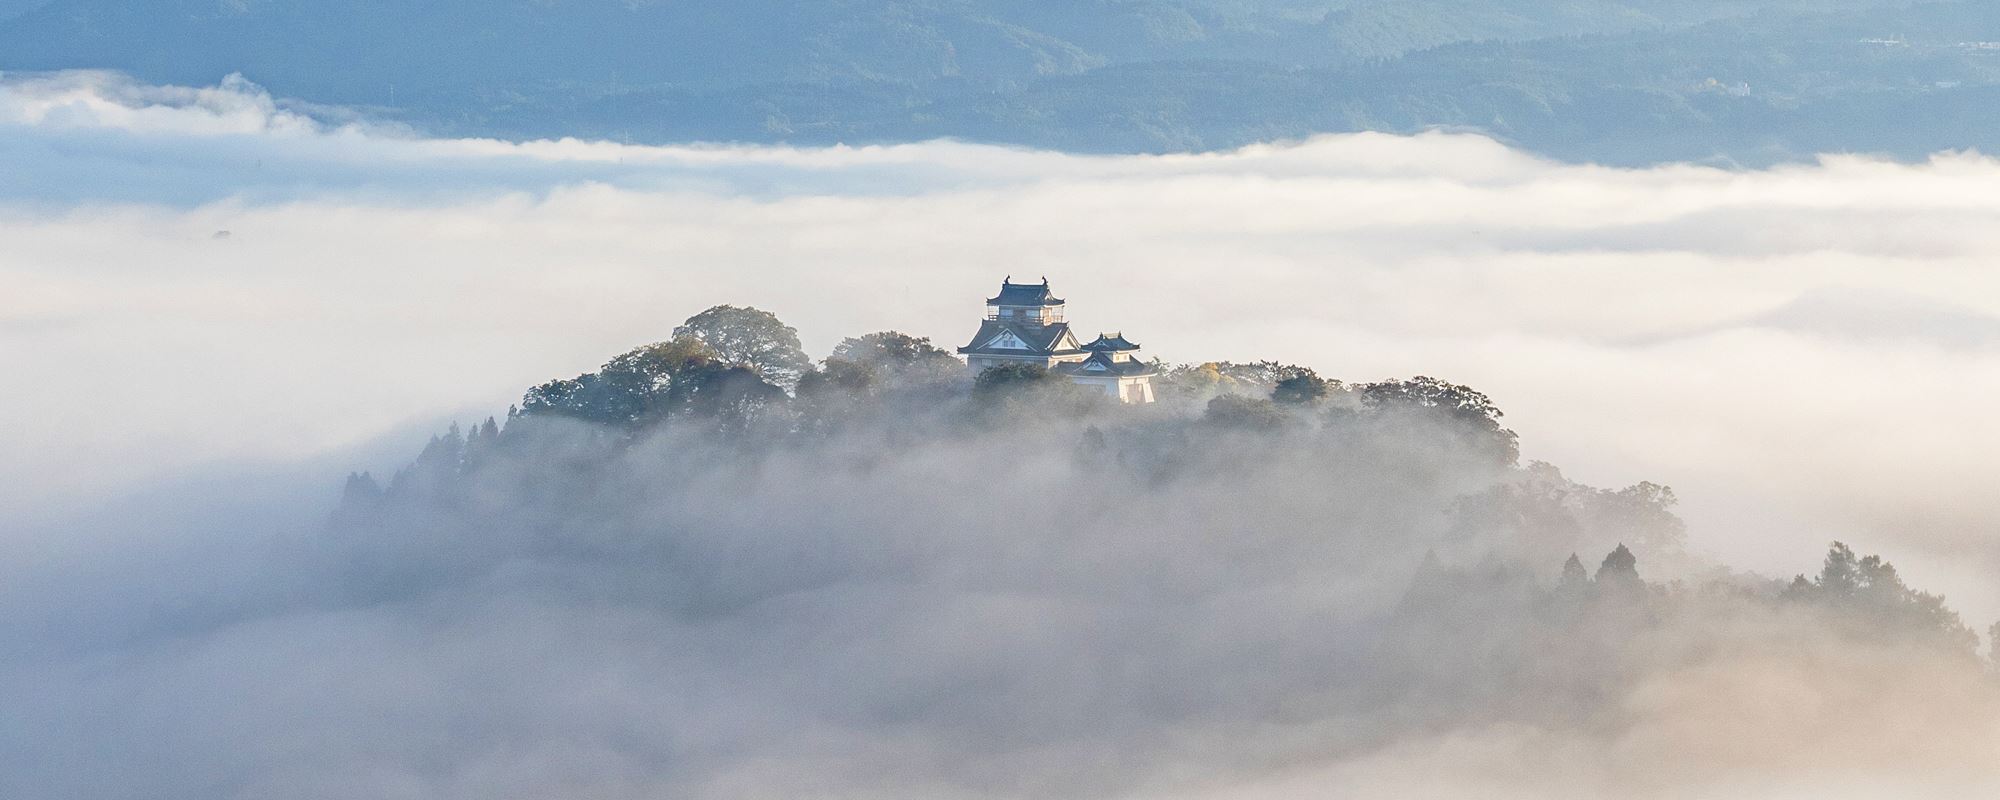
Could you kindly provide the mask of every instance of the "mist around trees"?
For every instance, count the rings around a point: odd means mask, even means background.
[[[1916,769],[1988,781],[2000,686],[1973,630],[1938,597],[1907,585],[1888,561],[1836,542],[1787,579],[1736,572],[1690,551],[1668,486],[1587,487],[1547,463],[1526,463],[1495,399],[1436,377],[1352,383],[1280,362],[1161,364],[1157,405],[1127,407],[1031,366],[967,375],[961,362],[928,340],[889,330],[846,339],[826,359],[809,360],[791,327],[758,310],[718,305],[659,342],[611,358],[598,371],[533,387],[509,414],[434,437],[410,466],[385,479],[353,475],[329,530],[289,553],[308,578],[288,594],[289,612],[408,614],[507,649],[514,615],[583,628],[574,644],[611,653],[592,678],[645,699],[592,717],[524,688],[575,679],[566,659],[508,658],[517,673],[483,701],[509,706],[497,729],[442,747],[449,764],[499,740],[539,743],[555,722],[606,748],[628,797],[663,788],[693,797],[750,794],[1123,796],[1224,787],[1311,763],[1368,775],[1342,784],[1361,796],[1392,796],[1420,785],[1456,792],[1532,787],[1548,796],[1588,796],[1621,785],[1647,797],[1766,782],[1811,786],[1822,768],[1893,777]],[[1475,757],[1405,750],[1468,737],[1495,749]],[[1548,747],[1534,775],[1497,778],[1487,771]],[[545,787],[604,789],[597,778],[537,774]]]

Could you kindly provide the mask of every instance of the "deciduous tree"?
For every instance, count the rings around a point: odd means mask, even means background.
[[[749,307],[718,305],[691,317],[673,331],[675,339],[688,338],[705,344],[722,364],[751,368],[768,381],[790,390],[812,364],[802,348],[796,329],[785,324],[769,312]]]

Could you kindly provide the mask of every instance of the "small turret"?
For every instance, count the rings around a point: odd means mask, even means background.
[[[1139,345],[1131,342],[1123,337],[1122,332],[1108,334],[1102,333],[1094,340],[1082,346],[1084,350],[1107,354],[1115,361],[1123,361],[1133,359],[1132,353],[1141,349]]]

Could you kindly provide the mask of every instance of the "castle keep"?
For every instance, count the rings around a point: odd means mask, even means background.
[[[1004,278],[999,294],[986,301],[986,316],[969,344],[958,349],[974,374],[1006,363],[1030,363],[1039,365],[1078,384],[1094,387],[1126,403],[1153,403],[1154,395],[1150,380],[1156,370],[1135,357],[1140,347],[1124,338],[1122,333],[1100,334],[1089,343],[1079,343],[1065,318],[1065,301],[1054,296],[1045,277],[1040,284],[1015,284]]]

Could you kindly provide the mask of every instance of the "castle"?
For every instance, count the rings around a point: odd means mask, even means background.
[[[999,295],[986,301],[986,316],[969,344],[958,349],[974,374],[1007,363],[1035,363],[1080,385],[1094,387],[1125,403],[1150,403],[1155,400],[1151,379],[1157,371],[1134,356],[1141,347],[1125,339],[1121,333],[1101,334],[1088,344],[1080,344],[1064,318],[1065,301],[1053,296],[1046,278],[1039,284],[1015,284],[1004,278]]]

